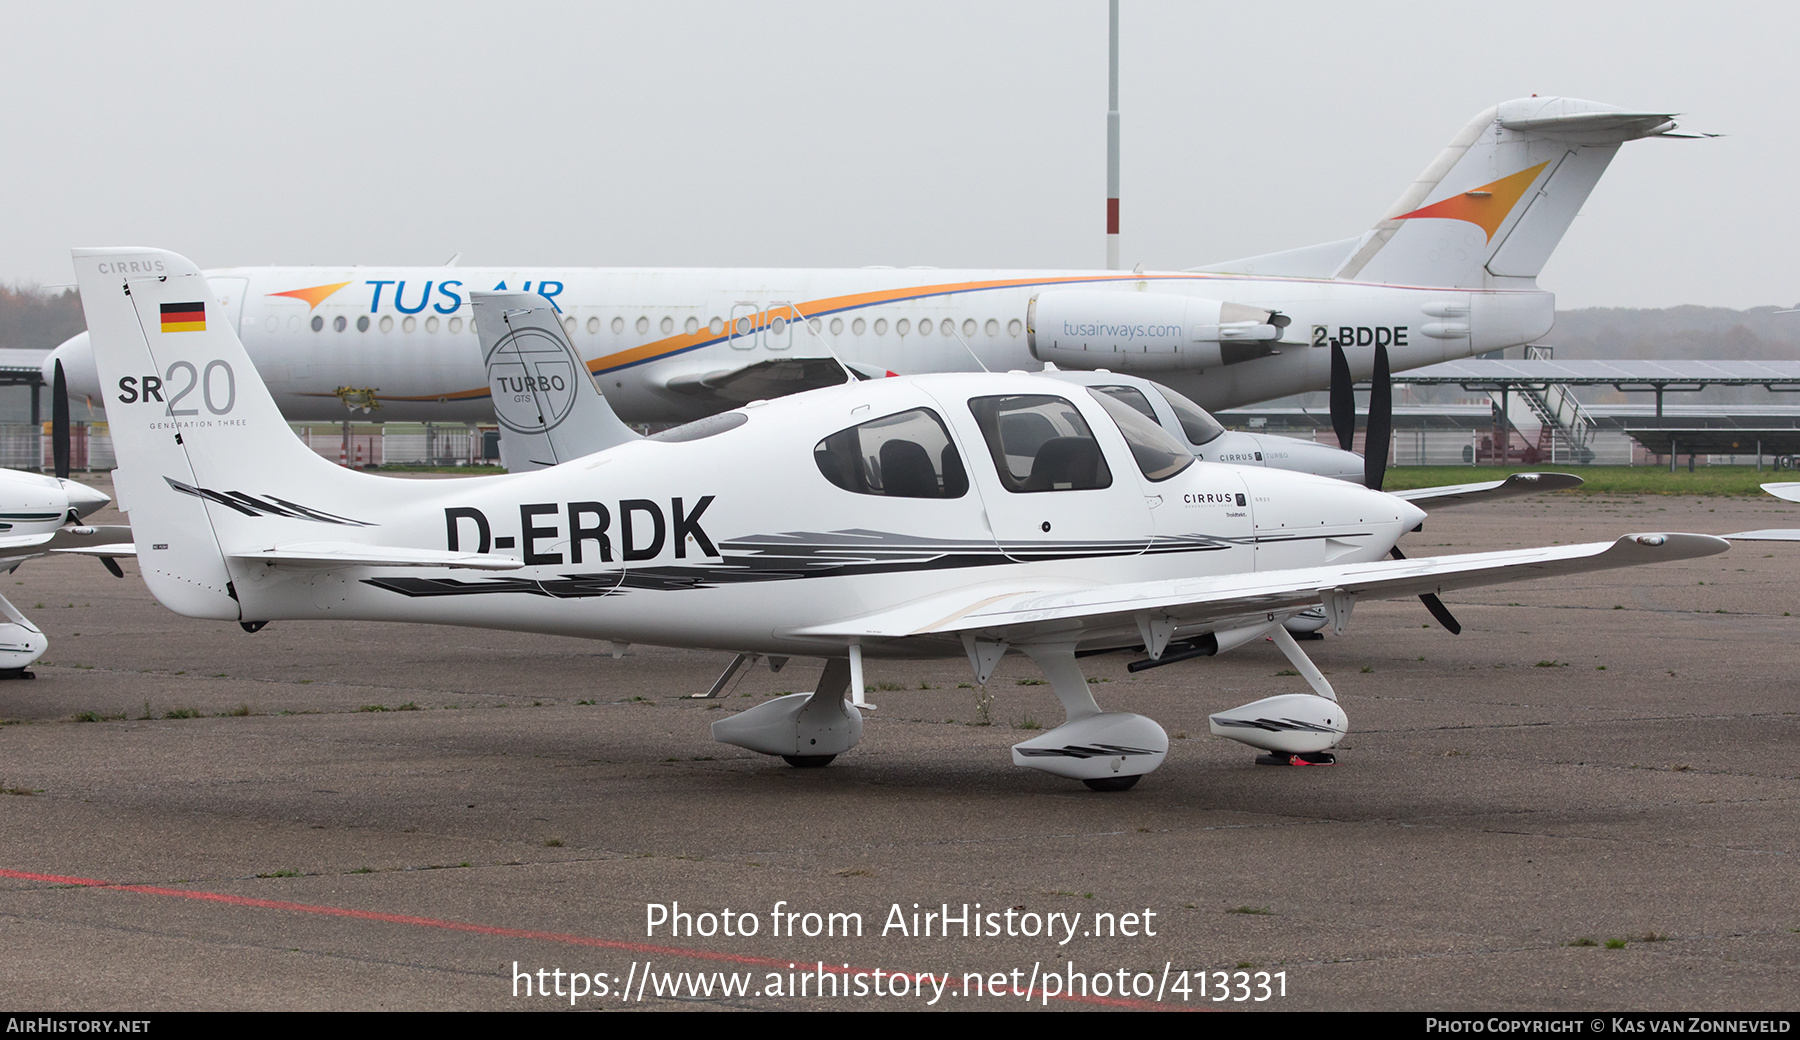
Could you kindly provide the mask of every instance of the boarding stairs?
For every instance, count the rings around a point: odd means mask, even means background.
[[[1497,408],[1504,407],[1506,424],[1521,434],[1532,424],[1538,425],[1537,449],[1538,459],[1544,462],[1588,463],[1592,461],[1594,454],[1591,444],[1595,434],[1595,424],[1569,387],[1559,384],[1550,384],[1543,387],[1515,387],[1510,392],[1490,391]],[[1533,345],[1525,348],[1525,360],[1551,360],[1553,347]]]

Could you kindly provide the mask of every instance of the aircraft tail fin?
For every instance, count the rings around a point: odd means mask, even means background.
[[[538,294],[519,292],[475,292],[470,294],[475,324],[486,366],[489,387],[502,430],[500,447],[503,465],[513,473],[549,467],[640,438],[613,412],[568,339],[553,304]]]
[[[350,472],[325,460],[297,439],[279,411],[201,272],[187,258],[158,249],[125,247],[74,250],[75,268],[118,463],[114,484],[121,507],[128,511],[145,583],[164,605],[188,616],[244,620],[238,595],[248,574],[231,555],[288,541],[369,539],[353,532],[378,526],[371,517],[406,501],[407,483]]]
[[[1523,285],[1536,278],[1622,143],[1649,136],[1695,136],[1673,133],[1676,126],[1671,113],[1637,112],[1573,98],[1533,97],[1505,102],[1478,115],[1447,146],[1370,231],[1357,238],[1210,266],[1199,270],[1458,288],[1496,288]]]

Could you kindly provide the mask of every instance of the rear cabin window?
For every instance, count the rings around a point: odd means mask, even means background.
[[[1040,394],[974,398],[968,404],[983,434],[1002,484],[1009,491],[1022,493],[1109,488],[1113,478],[1098,444],[1076,407],[1065,399]]]
[[[820,472],[835,486],[854,493],[909,498],[960,498],[968,492],[967,473],[940,417],[931,409],[916,409],[876,419],[836,433],[818,442],[813,453]]]

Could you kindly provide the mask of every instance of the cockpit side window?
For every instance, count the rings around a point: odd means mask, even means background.
[[[1134,459],[1146,479],[1155,482],[1168,479],[1183,471],[1195,461],[1193,454],[1153,419],[1148,419],[1109,391],[1117,388],[1092,387],[1090,392],[1114,420],[1131,449]]]
[[[959,498],[968,492],[966,471],[940,417],[931,409],[916,409],[876,419],[826,437],[815,446],[814,459],[821,473],[835,486],[854,493],[907,498]]]
[[[1107,488],[1113,482],[1105,458],[1085,421],[1072,403],[1059,397],[1040,395],[1014,395],[971,399],[968,404],[982,432],[1002,485],[1009,491],[1019,493]]]

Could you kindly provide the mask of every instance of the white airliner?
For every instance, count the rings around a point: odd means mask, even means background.
[[[820,766],[861,739],[864,657],[966,656],[982,683],[1009,648],[1028,654],[1047,677],[1069,720],[1013,749],[1014,763],[1120,790],[1161,764],[1169,745],[1161,726],[1137,714],[1100,711],[1076,661],[1078,651],[1144,646],[1149,659],[1206,655],[1266,636],[1282,647],[1313,692],[1278,695],[1211,716],[1213,731],[1300,762],[1337,744],[1348,726],[1334,691],[1281,625],[1289,615],[1320,604],[1341,633],[1358,598],[1420,595],[1501,582],[1714,554],[1729,544],[1706,535],[1641,534],[1601,543],[1409,560],[1382,560],[1426,515],[1411,503],[1346,482],[1274,470],[1204,464],[1155,424],[1109,396],[1032,374],[955,374],[849,382],[735,410],[537,472],[422,483],[361,473],[330,465],[293,437],[198,268],[176,254],[143,248],[76,249],[75,267],[109,406],[120,500],[130,511],[142,576],[161,603],[188,616],[234,621],[253,631],[268,621],[308,618],[399,620],[518,630],[828,661],[816,691],[772,700],[712,725],[714,739]],[[143,384],[176,371],[193,379],[179,399],[146,397]],[[531,297],[499,293],[474,305],[528,311]]]
[[[840,360],[862,374],[1035,369],[1042,365],[1148,373],[1208,408],[1219,409],[1327,386],[1332,343],[1343,345],[1358,379],[1370,374],[1374,348],[1385,345],[1396,371],[1534,341],[1552,328],[1555,298],[1534,280],[1622,142],[1647,136],[1679,136],[1668,113],[1631,112],[1576,99],[1533,97],[1506,102],[1476,116],[1369,231],[1350,239],[1183,271],[1138,272],[893,269],[710,269],[243,267],[209,271],[210,297],[238,334],[288,419],[337,421],[365,408],[373,420],[476,422],[494,417],[468,306],[473,291],[533,291],[549,298],[620,418],[630,422],[686,421],[749,402],[842,381]],[[75,394],[110,408],[119,388],[101,389],[85,332],[57,348]],[[195,385],[185,373],[147,373],[134,392],[191,406]]]

